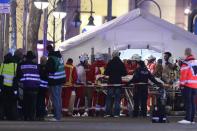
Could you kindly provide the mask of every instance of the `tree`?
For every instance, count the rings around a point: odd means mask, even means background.
[[[35,0],[31,0],[29,1],[30,5],[29,20],[28,26],[27,39],[27,50],[31,50],[35,52],[36,54],[37,50],[37,46],[38,36],[39,30],[41,19],[41,17],[42,11],[37,9],[34,5],[35,4],[33,4]]]
[[[11,25],[12,29],[11,34],[11,44],[10,42],[11,46],[11,51],[15,52],[14,51],[16,50],[17,46],[17,29],[16,14],[16,9],[17,5],[16,0],[12,0],[10,1],[11,3],[10,7],[11,5]]]

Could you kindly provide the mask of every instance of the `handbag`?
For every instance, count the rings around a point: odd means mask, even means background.
[[[2,90],[4,81],[4,76],[2,75],[4,67],[4,63],[3,62],[3,67],[1,71],[0,78],[0,87]]]

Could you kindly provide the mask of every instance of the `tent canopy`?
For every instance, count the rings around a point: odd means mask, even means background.
[[[111,50],[124,50],[129,48],[134,49],[150,49],[155,51],[160,52],[170,51],[176,59],[176,57],[184,56],[184,50],[189,47],[192,48],[194,55],[197,56],[197,37],[191,33],[184,30],[149,13],[141,9],[136,9],[132,11],[111,21],[104,24],[90,31],[79,35],[63,42],[59,48],[63,55],[64,59],[73,58],[76,63],[81,53],[86,53],[90,55],[91,53],[91,48],[94,48],[95,52],[108,53],[108,49],[111,48]]]

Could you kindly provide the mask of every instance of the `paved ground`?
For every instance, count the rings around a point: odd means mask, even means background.
[[[66,118],[62,120],[64,121],[58,122],[22,122],[24,121],[15,122],[1,121],[0,124],[0,131],[197,131],[197,123],[195,124],[187,125],[183,125],[176,123],[177,121],[181,119],[182,118],[169,118],[169,123],[158,124],[152,123],[151,123],[150,119],[146,119],[140,118],[135,119],[126,117],[122,118],[93,118],[88,117],[84,118]]]

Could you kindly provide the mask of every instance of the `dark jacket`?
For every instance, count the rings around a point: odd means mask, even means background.
[[[140,67],[135,70],[133,78],[128,82],[128,84],[133,83],[148,83],[148,80],[150,80],[157,85],[161,85],[161,83],[157,81],[154,77],[146,67]]]
[[[37,64],[30,60],[26,60],[22,62],[17,66],[17,71],[16,76],[18,81],[19,79],[21,82],[22,84],[23,82],[23,88],[38,88],[40,83],[39,69],[38,64]],[[23,75],[25,74],[29,74],[38,75],[38,77],[35,77],[35,79],[39,79],[35,81],[36,80],[26,80],[22,81],[21,79],[25,79],[27,77]],[[29,68],[23,69],[22,67],[27,65],[33,65],[37,68]],[[32,76],[33,79],[34,77]],[[30,76],[28,76],[30,77],[32,77]]]
[[[114,57],[107,65],[106,69],[104,73],[105,75],[109,76],[109,84],[121,84],[122,82],[121,76],[122,78],[122,76],[126,76],[127,74],[127,72],[123,62],[121,61],[119,57]]]

